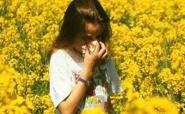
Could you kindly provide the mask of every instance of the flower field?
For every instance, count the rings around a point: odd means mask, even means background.
[[[111,20],[111,25],[113,34],[111,41],[112,56],[115,62],[121,84],[125,92],[110,97],[113,107],[112,114],[185,114],[185,27],[185,0],[99,0],[109,16]],[[49,96],[49,75],[48,71],[49,61],[46,49],[52,44],[52,42],[59,33],[60,25],[66,9],[71,0],[1,0],[0,3],[0,114],[55,114],[55,110]],[[81,114],[105,114],[100,108],[92,110],[93,109],[86,110]]]

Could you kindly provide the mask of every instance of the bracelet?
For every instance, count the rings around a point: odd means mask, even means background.
[[[85,80],[80,77],[79,76],[78,80],[85,84],[88,88],[89,85],[89,81]]]

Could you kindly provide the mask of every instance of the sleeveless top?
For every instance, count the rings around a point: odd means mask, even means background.
[[[83,62],[83,58],[78,55],[74,50],[70,49],[60,49],[55,52],[52,55],[50,59],[49,75],[50,87],[50,96],[55,108],[56,108],[56,114],[60,114],[58,108],[57,109],[58,104],[66,98],[70,93],[75,85],[77,84],[77,80],[79,76],[81,76],[84,66]],[[119,92],[123,91],[122,87],[120,85],[118,78],[118,74],[116,70],[115,65],[111,57],[110,57],[108,61],[104,64],[95,67],[95,72],[93,76],[89,81],[90,81],[90,85],[84,98],[81,102],[77,110],[77,113],[79,113],[86,109],[91,108],[95,108],[96,106],[100,106],[105,110],[103,111],[108,112],[110,107],[109,108],[107,103],[109,96]]]

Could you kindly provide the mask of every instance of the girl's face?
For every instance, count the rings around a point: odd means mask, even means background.
[[[101,37],[98,37],[101,35],[102,31],[102,27],[101,26],[103,25],[96,23],[87,23],[86,27],[87,31],[86,35],[87,33],[87,37],[86,39],[85,37],[86,41],[82,40],[84,39],[80,37],[81,38],[76,38],[75,42],[73,46],[74,49],[81,53],[82,53],[81,49],[82,45],[85,45],[89,43],[95,39],[101,40]]]

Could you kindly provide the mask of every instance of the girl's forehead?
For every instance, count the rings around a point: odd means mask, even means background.
[[[101,24],[97,23],[87,23],[86,26],[86,32],[88,33],[85,33],[89,36],[96,36],[102,33],[103,28]]]

